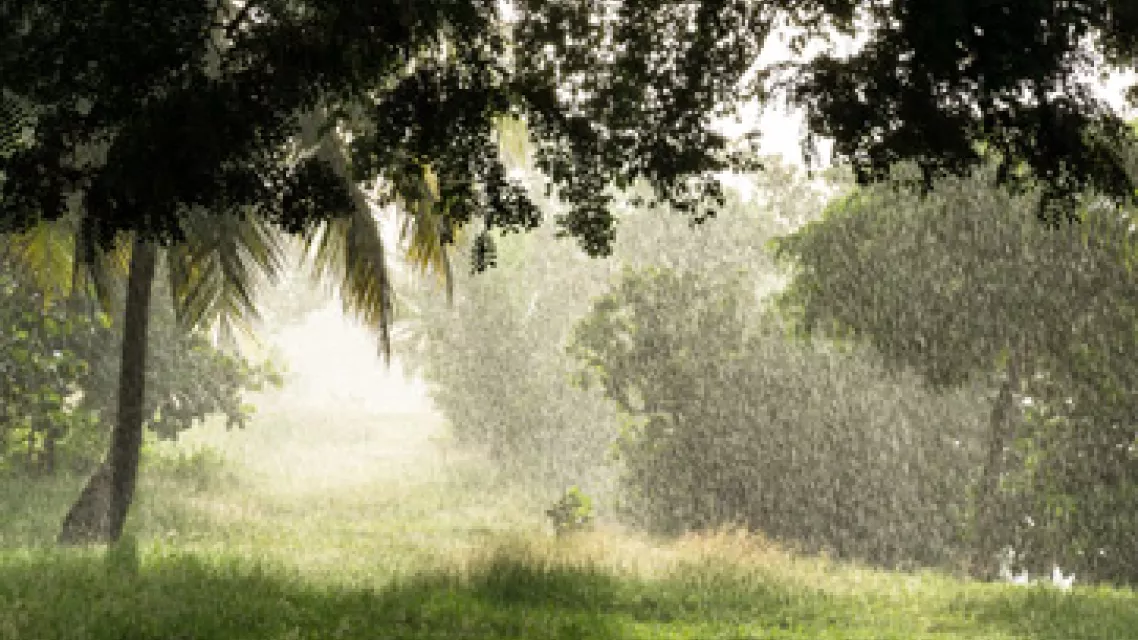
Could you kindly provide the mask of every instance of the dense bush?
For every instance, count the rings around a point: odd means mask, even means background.
[[[6,256],[0,276],[0,395],[0,469],[49,473],[59,469],[87,472],[104,457],[109,441],[109,428],[115,417],[121,344],[120,309],[113,307],[109,315],[92,309],[83,299],[54,296],[40,288],[11,256]],[[281,382],[279,373],[270,362],[253,363],[239,355],[219,350],[204,333],[187,331],[175,321],[171,301],[160,278],[153,301],[146,395],[146,427],[160,438],[171,438],[209,415],[224,414],[230,426],[242,426],[251,414],[251,407],[242,402],[242,392]]]
[[[655,269],[628,272],[576,327],[570,350],[584,366],[584,381],[595,383],[616,403],[627,423],[617,446],[623,466],[624,512],[642,525],[664,533],[739,523],[810,551],[822,550],[886,565],[952,563],[960,549],[959,527],[985,415],[983,406],[969,392],[945,397],[926,392],[912,377],[888,375],[867,353],[822,342],[804,343],[789,340],[774,319],[764,315],[752,292],[738,279],[709,277],[698,273]]]
[[[1013,568],[1047,574],[1056,564],[1083,581],[1138,585],[1138,468],[1138,430],[1127,395],[1109,394],[1109,387],[1123,380],[1104,379],[1105,367],[1079,385],[1060,384],[1041,376],[1031,383],[1032,403],[1026,407],[1002,490],[1003,524],[1016,551]],[[1133,369],[1126,373],[1112,367],[1127,383],[1127,389],[1138,382]]]
[[[877,350],[890,368],[917,371],[927,383],[952,387],[969,380],[985,380],[992,397],[986,448],[968,525],[975,553],[970,566],[976,577],[994,577],[999,550],[1010,547],[1015,551],[1014,569],[1049,574],[1054,563],[1083,580],[1138,581],[1138,537],[1135,505],[1138,498],[1138,431],[1133,390],[1138,386],[1138,286],[1134,277],[1137,211],[1089,193],[1078,200],[1079,225],[1041,226],[1036,214],[1042,194],[1037,188],[1011,192],[996,185],[996,168],[988,166],[971,176],[938,180],[931,192],[907,182],[912,168],[898,167],[895,182],[858,190],[834,202],[821,218],[775,244],[794,268],[780,302],[799,328],[823,335],[848,337]]]

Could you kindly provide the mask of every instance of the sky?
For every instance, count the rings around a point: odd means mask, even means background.
[[[330,301],[325,307],[308,315],[303,322],[279,329],[266,338],[287,361],[290,370],[288,392],[290,402],[321,406],[351,404],[353,408],[373,413],[420,413],[432,411],[424,383],[405,376],[396,353],[391,367],[387,368],[380,359],[375,334],[343,314],[337,301]]]

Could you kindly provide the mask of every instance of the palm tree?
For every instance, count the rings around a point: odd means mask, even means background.
[[[144,383],[151,290],[159,261],[165,258],[178,319],[186,329],[215,327],[223,337],[248,328],[257,315],[253,293],[259,276],[274,279],[281,267],[281,234],[256,216],[227,218],[189,213],[182,218],[187,242],[163,251],[138,237],[108,253],[98,248],[90,217],[42,225],[22,239],[25,256],[44,280],[86,305],[92,292],[104,310],[109,308],[114,282],[126,279],[122,353],[117,414],[110,448],[104,465],[91,479],[65,519],[60,536],[61,541],[95,539],[118,540],[132,499],[142,438]],[[305,233],[303,241],[319,278],[336,284],[347,312],[358,316],[378,332],[381,355],[390,359],[390,328],[393,318],[393,292],[384,243],[371,207],[377,198],[351,179],[344,141],[324,111],[316,110],[303,117],[298,155],[315,153],[331,165],[350,190],[352,205],[345,214]],[[452,267],[447,247],[460,231],[447,223],[446,204],[440,201],[438,179],[429,165],[407,161],[401,174],[388,182],[383,199],[404,213],[403,236],[408,261],[419,269],[436,273],[445,283],[449,298],[452,288]],[[22,130],[35,110],[6,91],[0,98],[0,155],[21,144]],[[505,119],[499,123],[501,148],[513,165],[524,164],[528,150],[524,123]]]
[[[63,522],[60,542],[118,541],[133,498],[142,439],[144,389],[151,290],[158,261],[165,258],[177,318],[185,329],[217,328],[224,337],[239,332],[249,334],[258,315],[255,300],[257,282],[276,279],[283,266],[283,233],[259,217],[223,217],[190,213],[182,219],[186,242],[163,250],[137,237],[131,246],[124,305],[123,340],[117,415],[105,464],[93,476]],[[301,148],[326,158],[350,188],[353,206],[344,216],[328,221],[302,235],[317,278],[334,283],[347,311],[377,330],[381,355],[390,359],[390,329],[393,319],[394,299],[386,249],[373,207],[377,198],[350,179],[342,138],[334,131],[319,135],[325,124],[320,114],[309,114],[302,122]],[[420,166],[400,178],[388,195],[404,215],[403,228],[407,256],[415,267],[438,274],[450,288],[451,268],[446,241],[455,231],[446,229],[430,167]],[[85,271],[93,282],[107,281],[106,258],[94,251],[95,260],[76,252],[75,269]],[[77,233],[74,243],[77,247],[94,246]]]

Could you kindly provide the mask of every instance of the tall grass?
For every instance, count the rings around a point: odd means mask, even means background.
[[[891,573],[792,555],[756,535],[729,531],[662,541],[604,524],[597,531],[554,538],[542,513],[555,496],[527,495],[483,462],[457,452],[439,455],[440,423],[422,416],[320,415],[284,410],[262,414],[246,432],[229,433],[211,424],[177,445],[151,448],[142,472],[138,500],[125,543],[113,549],[57,549],[47,543],[83,479],[3,481],[0,504],[0,535],[0,640],[74,638],[98,640],[272,638],[455,638],[613,639],[622,638],[864,638],[905,639],[1022,638],[1061,639],[1138,637],[1138,598],[1130,591],[1076,587],[1071,590],[970,584],[932,573]]]

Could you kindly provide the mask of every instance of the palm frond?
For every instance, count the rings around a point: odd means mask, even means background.
[[[346,312],[355,315],[378,331],[382,356],[389,361],[391,346],[391,325],[394,319],[394,293],[380,224],[373,213],[374,203],[362,187],[351,179],[343,139],[322,113],[312,112],[302,119],[301,147],[326,161],[345,182],[350,190],[353,207],[344,217],[329,220],[304,237],[305,253],[322,281],[334,284],[338,290]],[[449,301],[453,298],[454,278],[449,246],[460,240],[461,228],[447,228],[446,204],[442,201],[439,179],[428,164],[408,162],[403,173],[386,185],[386,201],[395,203],[401,218],[400,240],[404,247],[404,258],[414,269],[437,275],[444,283]],[[513,122],[507,123],[508,139],[517,140],[525,139],[524,123],[520,128]],[[521,143],[514,152],[524,158],[528,148]]]
[[[9,255],[20,264],[36,288],[43,296],[43,303],[48,304],[54,299],[65,296],[68,292],[71,280],[74,235],[71,220],[57,220],[39,224],[23,233],[10,235],[7,239]]]
[[[318,157],[328,163],[349,188],[353,206],[344,216],[330,219],[304,238],[306,251],[320,279],[335,283],[346,313],[355,315],[378,332],[380,352],[386,362],[391,362],[391,324],[393,320],[394,295],[380,226],[372,211],[372,203],[360,185],[352,180],[343,142],[322,113],[314,112],[302,118],[302,143],[309,147],[315,147]]]
[[[129,244],[120,242],[110,251],[100,249],[93,240],[94,231],[85,217],[67,217],[41,223],[25,232],[5,236],[6,252],[25,270],[38,290],[43,294],[45,304],[57,298],[68,296],[84,296],[93,291],[100,306],[105,312],[113,308],[118,285],[126,275],[129,261]]]
[[[110,250],[100,247],[96,239],[97,231],[92,218],[84,216],[79,219],[74,228],[71,286],[71,295],[86,295],[93,292],[95,298],[103,311],[109,311],[113,308],[129,270],[130,243],[118,238]]]
[[[256,216],[189,214],[181,221],[187,239],[185,243],[169,248],[167,252],[167,270],[177,321],[184,327],[213,328],[254,337],[254,323],[261,317],[255,301],[255,290],[266,281],[273,281],[280,275],[285,263],[281,234],[272,224]]]
[[[386,251],[378,222],[372,214],[366,194],[357,185],[352,185],[353,211],[345,218],[334,219],[321,224],[315,232],[305,237],[306,251],[319,279],[334,284],[338,291],[346,312],[357,316],[366,324],[378,330],[380,354],[389,362],[391,353],[390,327],[393,320],[394,293],[386,258]]]
[[[448,301],[453,300],[453,284],[454,280],[448,240],[456,240],[461,231],[453,227],[448,231],[445,206],[441,200],[438,179],[429,166],[415,165],[393,186],[394,198],[399,203],[402,216],[400,240],[403,244],[405,259],[412,267],[423,273],[434,273],[444,282]]]

